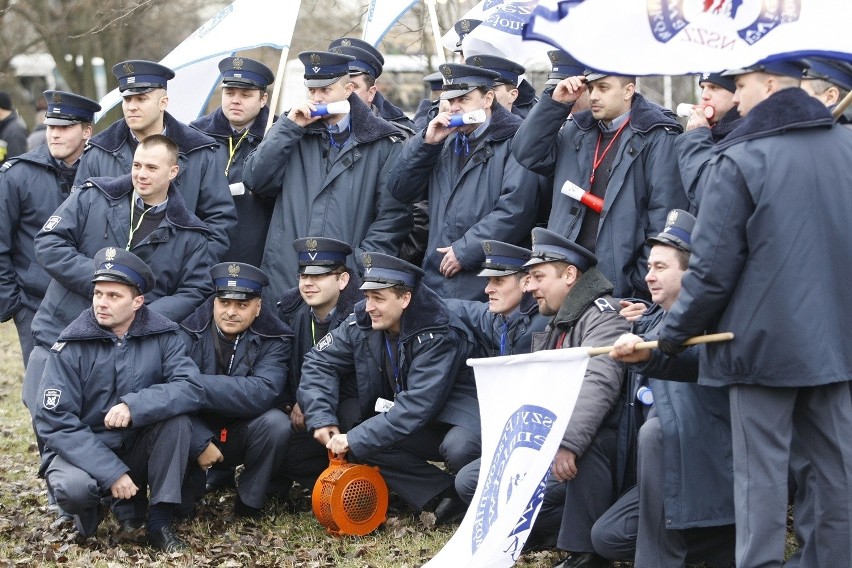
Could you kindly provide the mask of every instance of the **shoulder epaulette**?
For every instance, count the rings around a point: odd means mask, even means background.
[[[427,333],[422,333],[417,335],[417,338],[418,342],[422,344],[424,341],[434,339],[434,334],[431,332],[425,332]]]
[[[50,350],[55,353],[59,353],[65,346],[67,342],[56,341],[52,346]]]

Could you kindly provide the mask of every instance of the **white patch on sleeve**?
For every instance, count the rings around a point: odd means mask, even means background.
[[[322,338],[317,342],[316,347],[317,351],[321,351],[333,344],[333,338],[330,332]]]
[[[47,232],[52,231],[58,224],[61,220],[61,216],[54,216],[49,217],[49,218],[43,227],[43,230]]]
[[[43,397],[43,407],[48,410],[55,410],[60,400],[61,396],[61,390],[54,388],[49,388],[44,390]]]

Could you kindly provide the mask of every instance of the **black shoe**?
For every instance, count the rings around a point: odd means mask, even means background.
[[[145,526],[145,519],[132,519],[123,519],[119,521],[119,526],[121,531],[126,533],[130,533],[135,532],[141,529]]]
[[[457,522],[462,519],[467,509],[467,504],[457,496],[445,497],[440,500],[434,511],[435,517],[435,526],[438,526]]]
[[[234,474],[234,468],[215,468],[207,471],[206,476],[205,492],[208,493],[214,492],[223,488],[235,488],[236,486]]]
[[[575,553],[557,561],[552,568],[608,568],[612,565],[609,561],[594,553],[587,552],[585,553]]]
[[[99,504],[93,512],[82,516],[78,515],[73,515],[74,526],[81,537],[85,539],[94,535],[98,527],[105,517],[107,508],[104,504]]]
[[[185,543],[175,535],[174,529],[169,523],[160,528],[152,531],[148,531],[148,540],[151,545],[156,548],[167,553],[180,552],[187,548]]]
[[[237,495],[235,498],[233,510],[235,517],[245,519],[258,519],[263,516],[263,510],[246,505]]]

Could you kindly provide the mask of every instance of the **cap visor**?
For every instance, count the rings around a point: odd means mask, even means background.
[[[556,85],[562,80],[566,77],[564,76],[553,76],[551,75],[545,83],[545,85]]]
[[[114,273],[105,273],[97,274],[93,277],[91,281],[92,283],[99,282],[115,282],[125,284],[133,287],[138,288],[137,283],[123,276],[113,272]]]
[[[737,69],[726,70],[720,73],[720,76],[725,77],[732,77],[745,74],[755,72],[747,68],[739,68]]]
[[[43,124],[50,126],[67,126],[84,122],[81,120],[74,120],[55,118],[48,118],[50,117],[44,119]]]
[[[586,75],[585,74],[586,81],[589,82],[595,81],[603,78],[609,76],[608,74],[602,73],[591,73]]]
[[[305,79],[304,82],[305,86],[309,88],[319,88],[326,87],[338,81],[343,76],[339,76],[331,79]]]
[[[476,276],[485,277],[494,277],[507,276],[521,271],[520,269],[516,270],[501,270],[490,268],[485,268],[480,271]]]
[[[661,245],[670,246],[677,249],[689,252],[691,251],[691,247],[682,240],[676,237],[671,236],[665,233],[663,233],[649,238],[645,241],[648,246]]]
[[[462,96],[471,92],[477,88],[472,86],[472,88],[455,90],[442,91],[440,98],[442,100],[447,100],[458,97]]]
[[[122,97],[133,96],[133,95],[144,94],[150,92],[159,88],[164,88],[166,87],[152,86],[148,86],[144,87],[125,87],[124,89],[120,89],[120,93]]]
[[[226,299],[244,300],[252,298],[257,297],[257,295],[251,293],[227,290],[223,290],[215,292],[215,296],[219,298]]]
[[[299,274],[319,275],[326,274],[338,267],[336,266],[309,265],[299,266]]]
[[[248,81],[240,81],[231,79],[222,82],[221,87],[225,87],[247,89],[265,89],[267,86],[262,86],[252,82]]]
[[[390,288],[394,286],[394,284],[383,282],[368,281],[364,281],[358,289],[365,290],[372,290]]]
[[[543,263],[553,262],[558,259],[548,259],[537,257],[533,257],[522,266],[526,267],[531,266]]]

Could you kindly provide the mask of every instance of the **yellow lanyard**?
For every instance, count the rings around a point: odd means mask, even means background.
[[[249,131],[247,127],[235,145],[233,143],[233,135],[229,136],[229,158],[227,164],[226,163],[225,176],[227,177],[229,173],[230,166],[234,158],[236,152],[239,148],[242,141],[247,135]]]

